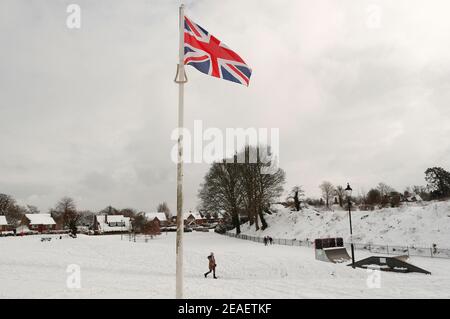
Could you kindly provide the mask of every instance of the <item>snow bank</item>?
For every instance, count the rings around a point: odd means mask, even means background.
[[[413,203],[406,204],[399,208],[387,208],[371,211],[358,211],[352,212],[353,233],[355,242],[406,246],[410,245],[429,247],[434,244],[441,248],[450,247],[450,201],[445,202]],[[320,211],[310,208],[305,208],[297,213],[280,205],[274,205],[275,213],[271,215],[264,215],[269,226],[265,231],[255,231],[255,225],[251,226],[247,223],[240,227],[243,234],[263,237],[267,235],[277,238],[296,239],[300,240],[330,237],[343,237],[346,242],[349,238],[349,230],[348,211]]]

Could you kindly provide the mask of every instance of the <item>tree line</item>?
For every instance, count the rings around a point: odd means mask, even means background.
[[[320,184],[321,197],[317,199],[306,197],[302,186],[297,185],[292,188],[285,200],[280,202],[280,197],[283,192],[283,187],[285,180],[285,172],[280,168],[270,174],[263,174],[261,169],[268,162],[259,158],[254,163],[248,160],[252,152],[259,153],[257,148],[247,147],[245,150],[231,158],[213,163],[206,174],[198,192],[198,196],[200,200],[199,208],[207,211],[220,213],[239,234],[242,222],[249,221],[250,225],[254,225],[256,230],[264,229],[268,226],[263,215],[271,213],[269,204],[280,203],[299,212],[304,205],[321,206],[330,209],[332,205],[338,205],[343,208],[348,209],[348,200],[344,186],[339,185],[335,186],[330,181],[325,181]],[[401,193],[385,183],[380,182],[377,186],[370,189],[367,193],[362,191],[358,194],[352,194],[351,203],[355,205],[359,205],[361,209],[373,209],[377,207],[398,207],[403,200],[413,200],[414,196],[418,200],[446,199],[450,197],[450,172],[440,167],[430,167],[425,172],[426,186],[416,185],[408,187]],[[239,156],[246,158],[244,163],[236,161]]]
[[[407,186],[401,193],[386,183],[381,182],[375,187],[371,188],[368,192],[362,191],[358,194],[353,194],[351,199],[354,204],[359,205],[364,209],[372,209],[376,207],[398,207],[402,201],[413,200],[421,200],[425,201],[445,199],[450,198],[450,172],[441,167],[432,167],[425,170],[425,176],[426,186],[420,185]],[[301,209],[301,203],[305,203],[312,206],[322,206],[328,209],[333,205],[338,205],[343,208],[347,206],[347,201],[344,187],[340,185],[336,186],[328,181],[324,181],[319,186],[321,193],[321,197],[317,199],[311,198],[306,198],[301,186],[295,186],[286,200],[287,205],[293,207],[297,211]]]
[[[127,208],[119,209],[109,206],[96,212],[88,210],[78,210],[74,199],[66,196],[60,199],[53,208],[50,208],[47,213],[51,215],[59,227],[63,229],[69,229],[72,233],[76,233],[78,226],[92,227],[96,215],[122,215],[131,219],[133,231],[143,233],[153,233],[155,225],[146,219],[144,212],[139,212],[132,208]],[[16,200],[10,195],[0,193],[0,215],[4,215],[7,219],[8,223],[15,227],[19,226],[25,214],[36,214],[41,212],[36,206],[28,205],[23,206],[18,204]],[[165,201],[157,205],[156,211],[164,213],[167,219],[171,219],[171,213],[169,207]]]

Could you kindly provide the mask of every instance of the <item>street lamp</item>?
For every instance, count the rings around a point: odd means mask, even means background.
[[[348,182],[345,191],[347,196],[349,213],[350,232],[351,246],[352,264],[352,268],[355,268],[354,248],[353,241],[352,229],[351,210],[351,199],[352,189],[349,184]]]

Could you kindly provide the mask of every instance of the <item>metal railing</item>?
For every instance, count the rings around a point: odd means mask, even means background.
[[[131,242],[144,242],[146,243],[152,240],[157,236],[155,235],[138,234],[134,233],[126,233],[121,235],[121,240],[127,240]]]
[[[428,247],[409,246],[387,245],[356,243],[355,243],[354,244],[355,249],[368,251],[379,254],[396,255],[402,255],[426,257],[439,258],[450,258],[450,249],[446,248]],[[272,244],[281,245],[293,246],[314,247],[314,241],[308,240],[273,238]],[[249,240],[255,242],[263,243],[264,239],[261,237],[242,234],[237,235],[231,232],[226,232],[224,235],[235,238]],[[350,247],[350,244],[345,244],[346,247]],[[270,240],[267,244],[270,245]]]

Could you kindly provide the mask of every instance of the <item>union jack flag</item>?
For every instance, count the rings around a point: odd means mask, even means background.
[[[233,51],[203,28],[194,22],[189,18],[185,16],[184,19],[184,64],[192,66],[201,72],[216,77],[242,84],[248,86],[252,71],[240,56]]]

